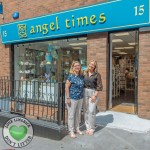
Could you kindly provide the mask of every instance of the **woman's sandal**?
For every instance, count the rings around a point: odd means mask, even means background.
[[[93,135],[94,134],[94,130],[92,129],[89,131],[89,135]]]
[[[74,132],[71,132],[70,135],[71,138],[76,138],[76,136]]]
[[[92,129],[89,130],[88,131],[87,129],[86,134],[91,135],[95,134],[94,133],[94,130]]]
[[[86,130],[86,134],[89,134],[89,131],[91,130]]]

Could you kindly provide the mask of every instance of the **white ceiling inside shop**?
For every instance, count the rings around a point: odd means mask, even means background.
[[[132,54],[134,55],[135,53],[136,48],[137,44],[137,39],[136,32],[134,31],[128,31],[130,32],[126,32],[112,33],[111,35],[112,49],[113,55],[117,55]]]
[[[41,42],[31,43],[25,44],[23,45],[29,48],[29,49],[33,49],[47,51],[48,47],[48,45],[52,45],[57,49],[62,48],[60,49],[71,50],[81,50],[79,49],[83,50],[86,49],[87,46],[86,37],[82,37],[80,38],[72,38],[66,39],[56,40]]]

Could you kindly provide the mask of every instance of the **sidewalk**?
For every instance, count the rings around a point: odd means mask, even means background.
[[[102,112],[97,114],[96,124],[99,126],[106,126],[111,128],[115,128],[122,129],[128,131],[139,133],[145,133],[150,131],[150,120],[148,120],[140,118],[136,115],[124,113],[111,111],[105,111],[107,112]]]
[[[150,132],[144,127],[147,130],[141,130],[145,132],[142,132],[136,126],[136,130],[132,130],[135,129],[130,125],[131,123],[137,120],[132,120],[132,119],[137,117],[133,115],[127,115],[129,120],[126,120],[126,114],[118,113],[109,111],[107,112],[97,114],[97,126],[95,134],[92,136],[86,135],[77,135],[77,138],[73,139],[71,139],[68,134],[66,137],[65,137],[60,141],[56,141],[39,137],[34,137],[30,144],[27,146],[23,148],[20,149],[25,150],[149,150],[150,148]],[[9,147],[4,141],[2,137],[2,130],[0,127],[0,150],[12,149],[13,150],[14,148]],[[146,124],[146,128],[149,122],[150,124],[150,120],[142,120],[144,121],[143,123],[139,117],[141,124],[142,125]],[[124,121],[118,121],[118,123],[116,119],[120,116]],[[121,124],[125,125],[126,122],[126,127]],[[84,127],[81,128],[84,130]],[[138,118],[137,121],[139,121]],[[125,129],[121,129],[124,128],[125,127]],[[119,126],[120,123],[120,128]]]

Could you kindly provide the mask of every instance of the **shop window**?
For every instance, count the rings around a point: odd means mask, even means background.
[[[86,37],[79,37],[77,38],[72,38],[57,40],[48,41],[32,43],[18,44],[17,43],[14,47],[14,55],[15,59],[14,66],[14,76],[15,80],[22,80],[52,82],[61,82],[66,81],[72,61],[75,60],[80,61],[83,70],[87,69],[86,68],[87,62],[87,43]]]

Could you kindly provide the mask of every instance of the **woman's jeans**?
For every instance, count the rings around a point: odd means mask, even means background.
[[[70,108],[67,104],[68,112],[68,128],[70,132],[78,131],[79,129],[80,117],[81,119],[80,115],[81,117],[81,111],[83,100],[84,99],[75,100],[71,99],[71,106]]]
[[[96,90],[92,89],[85,88],[84,91],[84,95],[83,106],[84,116],[86,128],[88,130],[92,129],[95,130],[96,118],[96,106],[98,102],[99,99],[97,98],[95,103],[91,102],[91,101],[90,97],[94,95],[95,91]]]

